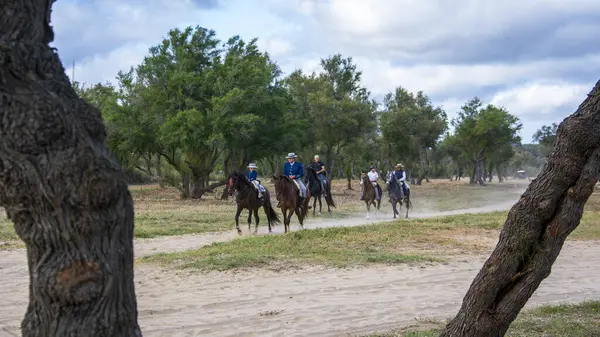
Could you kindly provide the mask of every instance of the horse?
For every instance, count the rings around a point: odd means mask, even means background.
[[[310,194],[313,199],[313,216],[315,215],[316,209],[316,203],[318,199],[319,205],[319,215],[321,214],[322,208],[322,201],[321,199],[323,192],[325,192],[325,199],[328,209],[328,213],[331,213],[331,207],[337,208],[333,200],[331,194],[331,188],[330,183],[325,184],[325,191],[323,190],[321,182],[316,172],[313,168],[307,167],[305,170],[305,177],[306,175],[305,183],[308,191],[310,189]]]
[[[261,199],[258,198],[258,192],[253,184],[247,178],[245,174],[235,171],[228,176],[228,192],[231,197],[236,190],[236,198],[237,208],[235,217],[237,233],[241,236],[242,232],[239,226],[239,218],[243,209],[249,209],[248,222],[248,230],[251,231],[252,215],[254,213],[255,223],[254,235],[255,233],[256,235],[260,220],[258,213],[259,208],[262,206],[267,217],[269,234],[272,232],[272,225],[278,224],[280,220],[277,213],[271,205],[270,194],[266,187]]]
[[[393,210],[394,218],[400,214],[397,208],[396,203],[400,204],[400,210],[404,202],[406,205],[406,213],[405,218],[408,218],[408,213],[411,206],[412,208],[412,204],[410,200],[410,190],[407,186],[407,192],[405,196],[403,192],[401,186],[395,178],[393,172],[388,171],[386,183],[390,200]]]
[[[362,176],[362,180],[364,200],[367,208],[367,213],[366,218],[370,218],[370,209],[371,205],[376,206],[376,215],[380,208],[381,198],[377,199],[376,196],[377,196],[376,189],[372,184],[368,178],[367,174],[363,173]]]
[[[311,198],[310,190],[307,189],[304,201],[300,208],[298,207],[300,195],[300,189],[292,179],[284,175],[274,176],[273,177],[275,184],[276,198],[280,203],[280,207],[282,211],[284,223],[284,230],[286,234],[289,230],[289,225],[294,212],[297,215],[301,228],[304,229],[303,222],[308,213],[310,196]]]

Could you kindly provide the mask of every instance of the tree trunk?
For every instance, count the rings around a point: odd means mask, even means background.
[[[4,1],[0,9],[0,113],[0,127],[0,204],[14,224],[15,231],[26,245],[29,275],[29,304],[21,327],[22,337],[95,336],[142,336],[137,321],[137,306],[134,288],[133,257],[133,238],[134,220],[133,203],[122,168],[106,149],[106,132],[99,110],[78,97],[73,89],[57,54],[48,46],[54,35],[50,25],[51,0],[22,0],[18,1]]]
[[[511,209],[500,235],[498,244],[473,281],[463,300],[461,308],[457,315],[441,332],[440,337],[479,336],[503,336],[515,318],[542,281],[550,275],[552,265],[558,256],[567,237],[579,224],[584,206],[600,176],[600,92],[600,80],[592,91],[574,114],[564,120],[559,127],[553,150],[538,177],[533,180],[518,202]]]
[[[478,160],[473,160],[472,162],[473,166],[472,171],[469,182],[469,184],[475,184],[477,180]]]
[[[496,165],[496,171],[498,176],[498,180],[500,183],[504,182],[503,175],[503,171],[501,167],[499,166],[501,165]]]
[[[183,174],[182,179],[182,186],[180,192],[182,200],[183,199],[188,199],[190,196],[190,173],[187,173],[187,172]]]
[[[485,162],[483,160],[479,160],[477,166],[477,183],[482,186],[485,185],[484,177],[483,173],[484,173]]]
[[[166,185],[165,184],[163,176],[162,167],[162,163],[161,156],[160,154],[156,154],[155,165],[156,163],[156,173],[159,181],[159,185],[161,188],[165,188]]]

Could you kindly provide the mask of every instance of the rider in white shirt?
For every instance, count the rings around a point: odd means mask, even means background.
[[[377,182],[378,178],[379,180],[379,175],[377,171],[375,166],[370,166],[370,170],[367,174],[371,183],[372,183],[376,190],[376,199],[379,200],[381,199],[382,192],[381,188]],[[364,200],[364,188],[363,186],[361,190],[361,196],[360,200]],[[362,184],[362,179],[360,183],[362,187]]]

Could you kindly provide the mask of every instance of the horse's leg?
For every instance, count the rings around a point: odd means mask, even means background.
[[[255,225],[254,234],[257,234],[257,232],[259,225],[260,220],[259,217],[258,212],[259,208],[255,208],[254,211]]]
[[[241,205],[238,204],[237,207],[235,218],[236,224],[236,228],[238,232],[239,235],[243,234],[242,233],[241,229],[239,226],[239,218],[241,213],[243,209]]]
[[[300,229],[304,229],[303,222],[305,213],[298,209],[296,209],[295,212],[298,219],[300,225]]]
[[[288,213],[289,212],[287,217],[288,225],[288,229],[289,231],[291,220],[295,212],[299,212],[300,211],[296,208],[291,208],[293,209],[288,209]]]
[[[322,213],[322,200],[321,195],[318,195],[319,209],[319,215],[323,214]]]
[[[405,201],[406,205],[406,213],[405,218],[408,218],[408,216],[410,205],[410,196],[411,195],[407,194],[406,203]]]
[[[392,203],[393,213],[393,217],[395,220],[397,213],[396,200],[392,200],[391,203]]]
[[[313,196],[312,199],[313,197],[313,216],[315,216],[316,210],[316,208],[317,196]]]
[[[376,199],[373,199],[372,202],[374,209],[374,215],[376,219],[378,215],[379,206],[378,208],[379,204],[380,201]]]
[[[249,208],[249,212],[247,221],[248,223],[248,228],[249,234],[251,230],[252,216],[252,212],[253,212],[251,208]]]
[[[287,209],[286,207],[282,205],[281,210],[282,208],[282,212],[284,224],[284,232],[286,233],[288,232],[289,222],[287,215]]]
[[[365,199],[365,202],[367,210],[366,218],[368,219],[370,216],[370,211],[371,201],[367,199],[366,201]]]

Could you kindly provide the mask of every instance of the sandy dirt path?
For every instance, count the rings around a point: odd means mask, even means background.
[[[251,273],[212,273],[205,275],[197,273],[161,270],[145,265],[135,267],[140,320],[146,337],[221,336],[345,336],[385,330],[414,323],[414,318],[445,317],[455,314],[466,290],[485,259],[484,255],[435,266],[408,266],[378,267],[366,269],[334,270],[317,268],[277,273],[266,271]],[[553,269],[551,276],[545,280],[529,302],[528,307],[546,303],[577,302],[588,299],[600,299],[600,271],[596,267],[600,262],[600,242],[567,242]],[[22,255],[17,258],[18,252],[3,252],[7,255],[13,255],[12,259],[3,258],[1,265],[0,297],[3,304],[0,308],[0,336],[18,336],[18,328],[27,304],[27,278]]]
[[[432,266],[400,266],[337,270],[316,268],[276,273],[262,270],[251,273],[214,273],[204,274],[158,269],[149,265],[136,265],[136,287],[141,325],[145,336],[346,336],[393,328],[413,323],[415,317],[445,317],[455,313],[466,290],[487,255],[466,257],[451,263]],[[600,272],[595,267],[600,261],[600,244],[596,242],[568,242],[553,269],[553,274],[547,279],[529,302],[528,306],[561,301],[572,302],[600,298],[600,283],[596,282]],[[3,304],[0,308],[0,336],[20,336],[19,326],[27,305],[27,293],[28,281],[24,250],[0,252],[0,296]],[[230,232],[135,241],[136,256],[163,251],[180,251],[235,238],[238,234]],[[359,218],[307,222],[307,228],[363,225],[374,222],[391,220],[389,216],[366,220],[363,216]],[[425,217],[509,209],[515,201],[480,208],[434,213],[413,213],[412,217]]]

